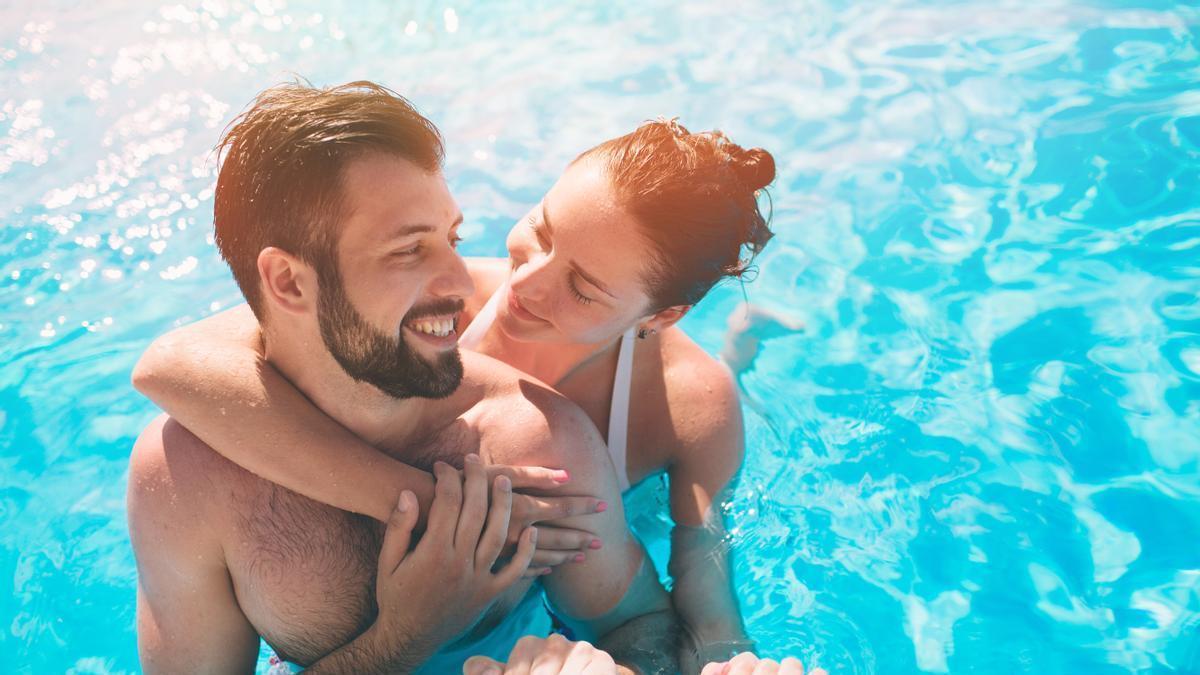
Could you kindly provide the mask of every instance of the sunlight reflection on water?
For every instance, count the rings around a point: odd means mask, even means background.
[[[692,129],[721,127],[740,143],[771,149],[780,171],[772,194],[778,233],[747,292],[753,302],[804,321],[804,331],[764,323],[757,358],[738,367],[749,419],[748,469],[732,505],[738,579],[751,631],[768,654],[801,653],[836,673],[973,672],[1114,672],[1200,668],[1200,548],[1200,339],[1199,89],[1196,8],[1168,3],[824,3],[529,5],[236,2],[158,5],[101,1],[81,7],[0,7],[0,213],[0,441],[1,568],[14,584],[1,621],[0,649],[28,672],[136,670],[133,618],[134,569],[123,514],[125,455],[153,409],[127,386],[133,359],[155,334],[241,301],[210,237],[214,144],[222,127],[259,89],[298,73],[320,84],[374,78],[407,95],[440,125],[449,141],[447,175],[466,215],[466,254],[503,254],[503,234],[579,151],[657,115],[678,116]],[[697,308],[685,327],[717,353],[742,289],[725,286]],[[656,557],[664,556],[661,486],[653,481],[631,497]]]

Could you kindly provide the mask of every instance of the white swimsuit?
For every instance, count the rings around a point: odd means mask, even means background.
[[[627,475],[626,449],[630,392],[632,377],[633,351],[635,340],[634,328],[631,328],[622,335],[614,381],[606,443],[616,471],[621,491],[626,491],[631,487]],[[489,299],[460,337],[459,347],[475,350],[494,321],[498,303],[507,291],[507,285],[502,285]]]

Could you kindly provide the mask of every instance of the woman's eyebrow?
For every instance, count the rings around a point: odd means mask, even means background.
[[[567,265],[583,279],[590,284],[614,299],[618,299],[606,286],[593,276],[584,270],[574,261],[570,260]],[[553,228],[549,218],[545,199],[542,200],[542,221],[545,228],[550,235],[553,236]]]
[[[569,265],[572,270],[591,285],[597,288],[612,298],[616,299],[616,296],[612,293],[600,282],[581,268],[573,261],[569,261]]]

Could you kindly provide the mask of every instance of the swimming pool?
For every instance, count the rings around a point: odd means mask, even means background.
[[[1167,2],[748,2],[737,5],[505,3],[207,2],[187,5],[96,0],[80,10],[63,1],[0,12],[0,580],[0,672],[135,672],[134,569],[124,518],[126,454],[155,409],[128,387],[129,370],[152,336],[241,300],[210,236],[213,145],[222,127],[257,91],[296,72],[321,85],[367,77],[402,91],[441,126],[448,140],[447,175],[466,216],[464,253],[502,255],[503,234],[578,152],[656,115],[679,116],[692,129],[721,127],[741,144],[768,147],[780,165],[773,197],[777,235],[746,292],[755,304],[805,322],[804,331],[766,324],[756,329],[757,353],[737,364],[749,421],[747,471],[728,513],[736,529],[737,577],[750,630],[768,654],[801,653],[835,673],[1200,672],[1200,10]],[[704,347],[718,353],[743,289],[727,285],[708,298],[684,323]],[[662,557],[661,487],[650,483],[631,497],[655,555]]]

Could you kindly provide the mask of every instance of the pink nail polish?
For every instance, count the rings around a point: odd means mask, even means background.
[[[602,544],[601,540],[597,539],[593,539],[589,544],[589,548],[595,550],[601,548]]]
[[[540,573],[540,575],[546,575],[551,573],[551,568],[544,568]]]
[[[570,479],[569,473],[565,470],[560,470],[555,472],[553,479],[555,482],[562,483],[567,483]]]
[[[582,562],[586,559],[585,558],[584,554],[581,553],[574,556],[573,561],[577,563]]]
[[[597,505],[595,511],[597,513],[601,513],[607,510],[608,506],[607,502],[601,500]]]

